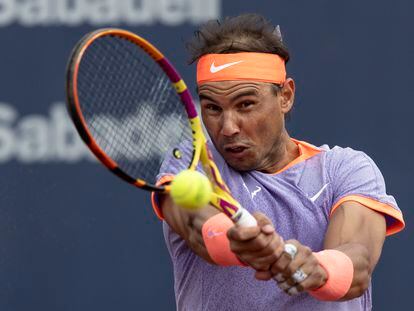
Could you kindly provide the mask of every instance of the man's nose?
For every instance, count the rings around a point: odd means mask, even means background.
[[[238,123],[237,117],[234,113],[230,112],[224,112],[222,116],[221,134],[224,136],[229,136],[227,137],[233,136],[239,133],[240,131],[240,127]]]

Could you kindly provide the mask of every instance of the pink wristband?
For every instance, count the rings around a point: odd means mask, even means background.
[[[202,231],[203,239],[207,250],[209,254],[212,259],[217,265],[224,266],[245,266],[230,249],[230,243],[227,237],[227,231],[234,225],[232,221],[226,216],[222,213],[220,213],[210,218],[203,224]]]
[[[314,254],[318,260],[320,265],[327,271],[328,278],[325,284],[321,287],[315,290],[309,291],[309,294],[319,300],[326,301],[334,301],[343,297],[349,290],[352,283],[354,270],[352,261],[347,255],[340,251],[336,250],[325,250]]]

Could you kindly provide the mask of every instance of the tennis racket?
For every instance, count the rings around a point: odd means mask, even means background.
[[[142,189],[162,193],[169,193],[170,185],[156,185],[156,178],[164,158],[171,151],[177,158],[181,158],[179,146],[188,142],[191,146],[192,153],[187,157],[189,162],[185,164],[188,169],[195,170],[199,162],[212,185],[213,192],[211,204],[241,226],[253,226],[257,224],[256,219],[234,199],[222,178],[208,148],[207,143],[195,105],[185,83],[172,65],[162,53],[149,42],[137,35],[125,30],[109,28],[96,30],[86,35],[80,40],[71,53],[67,69],[66,85],[68,109],[72,120],[81,138],[104,166],[123,180]]]

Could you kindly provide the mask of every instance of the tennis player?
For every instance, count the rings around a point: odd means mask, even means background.
[[[309,143],[291,138],[285,126],[285,120],[294,105],[295,85],[293,78],[287,77],[285,66],[290,56],[283,42],[279,28],[272,25],[261,16],[248,14],[226,19],[222,22],[212,21],[203,26],[188,46],[193,58],[197,63],[197,81],[203,121],[211,139],[213,156],[234,197],[257,218],[258,226],[246,228],[236,226],[226,217],[210,205],[192,213],[175,206],[169,196],[153,197],[153,205],[158,216],[163,220],[165,238],[174,268],[176,303],[179,310],[371,310],[371,277],[381,253],[385,236],[396,233],[405,227],[402,214],[394,198],[386,193],[384,180],[377,166],[365,153],[348,148],[322,146],[317,147]],[[159,183],[169,182],[174,175],[185,168],[185,161],[168,156],[164,162],[159,175]]]

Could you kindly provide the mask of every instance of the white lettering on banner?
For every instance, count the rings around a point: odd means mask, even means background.
[[[76,26],[87,23],[93,26],[100,26],[106,24],[115,24],[126,23],[134,26],[141,25],[152,25],[156,23],[160,23],[169,26],[176,26],[187,22],[195,24],[206,22],[207,20],[220,18],[221,0],[0,0],[0,27],[5,27],[13,23],[17,23],[27,27],[40,26],[59,26],[63,25],[70,26]]]
[[[0,102],[0,163],[4,163],[13,160],[25,163],[63,162],[72,163],[80,161],[85,159],[95,161],[95,158],[79,137],[67,113],[63,103],[56,103],[51,106],[48,116],[40,115],[36,114],[20,117],[16,109],[12,105]]]
[[[180,24],[184,22],[186,17],[185,11],[187,6],[186,0],[160,0],[161,7],[160,8],[160,13],[161,21],[165,23],[167,25],[174,26]]]
[[[12,23],[14,18],[15,18],[14,13],[15,9],[14,8],[14,1],[12,0],[0,0],[0,26],[6,26],[11,23]]]
[[[17,116],[17,112],[9,106],[4,104],[0,103],[0,163],[6,161],[12,157],[14,144],[14,133],[11,127],[12,122],[16,120]]]
[[[34,0],[29,2],[25,2],[21,5],[20,10],[21,21],[22,25],[27,26],[39,25],[44,24],[46,20],[48,20],[49,15],[48,8],[48,0]],[[18,8],[17,6],[14,7]]]
[[[15,143],[15,150],[17,159],[24,163],[37,162],[41,162],[48,159],[49,139],[48,135],[49,127],[43,116],[39,115],[33,115],[22,118],[16,128]]]
[[[142,8],[150,8],[152,4],[153,0],[141,0],[139,1],[122,1],[118,4],[123,7],[121,9],[125,14],[125,19],[126,23],[133,25],[141,24],[142,25],[150,25],[155,23],[155,17],[151,10]]]
[[[69,26],[75,26],[83,23],[84,17],[84,9],[80,4],[76,5],[72,4],[79,1],[73,0],[75,1],[56,1],[55,6],[55,14],[54,18],[50,18],[49,24],[61,24]],[[52,15],[54,14],[49,14]]]
[[[118,4],[116,0],[102,0],[98,1],[90,2],[89,9],[88,7],[90,13],[89,18],[91,24],[96,25],[101,25],[107,23],[116,23],[118,18],[117,9]]]

